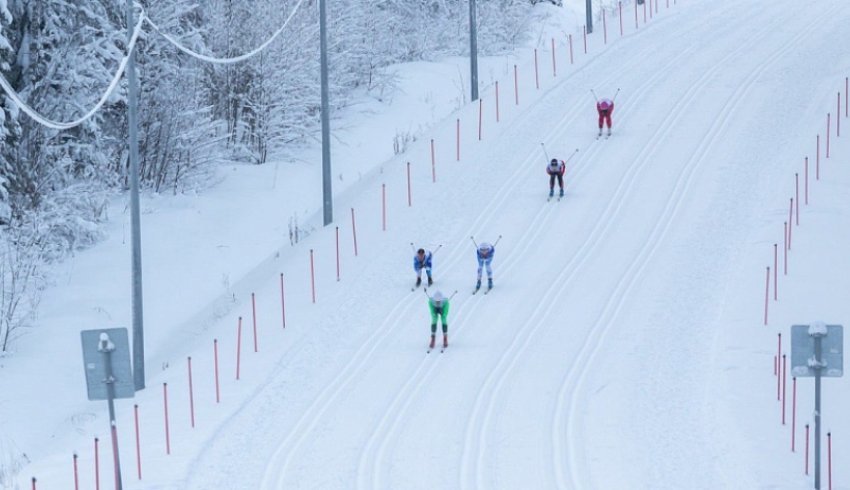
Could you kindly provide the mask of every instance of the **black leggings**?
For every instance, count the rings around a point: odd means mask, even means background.
[[[550,177],[550,189],[554,188],[555,179],[557,178],[558,182],[560,188],[563,188],[563,176],[560,174],[551,174]]]

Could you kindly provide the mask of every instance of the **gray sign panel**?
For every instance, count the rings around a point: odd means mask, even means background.
[[[814,377],[816,372],[815,357],[815,337],[812,333],[819,333],[821,340],[821,377],[841,377],[843,373],[843,329],[841,325],[812,324],[814,325],[793,325],[791,329],[791,375],[797,377]]]
[[[104,348],[109,349],[115,390],[114,398],[133,398],[135,393],[133,373],[131,366],[127,328],[109,328],[81,331],[81,335],[85,373],[89,400],[108,400],[106,377],[106,355],[104,355]]]

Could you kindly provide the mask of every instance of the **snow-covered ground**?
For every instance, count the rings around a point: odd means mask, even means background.
[[[748,2],[687,0],[652,2],[652,14],[625,2],[621,38],[616,7],[606,13],[607,44],[599,21],[584,53],[581,29],[583,0],[571,0],[565,9],[539,4],[534,44],[510,57],[481,60],[482,103],[469,103],[466,59],[400,66],[400,90],[380,101],[366,98],[333,123],[334,224],[321,227],[321,159],[318,147],[291,161],[227,168],[219,186],[198,196],[146,196],[143,200],[143,254],[147,389],[116,403],[124,487],[149,489],[412,488],[711,489],[796,489],[812,487],[812,464],[804,475],[805,424],[813,424],[813,380],[798,379],[796,417],[792,418],[792,379],[787,376],[784,426],[774,370],[777,350],[789,355],[791,324],[848,324],[850,213],[845,200],[850,183],[850,122],[845,115],[845,78],[850,72],[850,5],[841,0]],[[5,488],[61,488],[73,488],[75,453],[80,488],[95,488],[94,438],[99,438],[99,483],[113,487],[106,403],[87,401],[79,331],[130,326],[129,225],[124,203],[114,206],[109,239],[58,268],[35,327],[0,364],[0,480]],[[845,377],[823,380],[823,489],[827,483],[827,432],[831,433],[832,489],[850,489],[850,381]],[[435,249],[434,290],[452,295],[448,351],[426,353],[429,322],[425,295],[413,286],[411,245]],[[476,266],[471,238],[497,243],[492,293],[471,295]],[[572,156],[567,166],[565,199],[547,203],[546,159]],[[598,96],[617,96],[612,138],[597,140],[592,88]],[[790,198],[797,200],[791,210],[791,249],[784,253],[783,223],[789,221]],[[836,96],[841,92],[841,134],[836,135]],[[406,153],[393,156],[393,140],[408,140]],[[216,399],[214,345],[218,348],[219,403]],[[827,113],[831,113],[830,156],[826,157]],[[300,241],[292,245],[289,231],[297,224]],[[764,326],[765,283],[770,311]],[[774,243],[780,275],[774,279]],[[136,451],[136,412],[141,456]]]

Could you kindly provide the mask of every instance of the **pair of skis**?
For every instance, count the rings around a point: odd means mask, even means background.
[[[488,286],[484,291],[483,295],[484,294],[488,294],[493,288],[492,286]],[[480,285],[479,287],[476,287],[472,292],[473,296],[474,295],[481,290],[481,289]]]
[[[444,345],[446,346],[440,346],[440,353],[444,353],[445,351],[448,347],[448,345]],[[431,347],[429,346],[426,352],[426,354],[430,353],[431,351],[436,349],[436,347]]]

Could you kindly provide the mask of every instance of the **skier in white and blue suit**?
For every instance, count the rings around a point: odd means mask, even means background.
[[[476,290],[481,287],[482,269],[486,269],[488,281],[488,288],[493,288],[493,283],[491,263],[493,259],[495,251],[494,246],[486,242],[482,242],[478,246],[476,254],[478,263]]]
[[[433,285],[432,274],[432,253],[421,248],[420,248],[414,256],[413,261],[413,266],[417,276],[416,283],[416,287],[420,286],[422,281],[421,272],[424,269],[426,273],[428,286]]]

